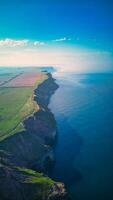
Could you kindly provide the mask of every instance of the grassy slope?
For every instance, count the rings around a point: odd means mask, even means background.
[[[44,199],[47,199],[49,194],[50,194],[50,192],[55,183],[53,180],[46,176],[42,173],[37,172],[33,170],[24,168],[17,167],[17,169],[21,172],[26,174],[27,176],[24,181],[24,183],[29,184],[31,184],[37,186],[37,189],[35,194],[34,192],[34,197],[31,199],[38,199],[40,197]]]
[[[27,175],[28,175],[30,176],[26,178],[24,182],[27,183],[29,183],[36,184],[36,183],[41,185],[46,184],[51,187],[52,186],[53,186],[55,182],[53,180],[46,176],[43,175],[45,174],[37,172],[31,169],[24,168],[20,167],[17,167],[18,170],[26,174]]]
[[[22,122],[24,119],[25,118],[30,115],[34,112],[38,110],[38,106],[36,106],[36,104],[33,100],[33,92],[35,88],[36,87],[47,78],[47,75],[44,75],[46,76],[42,79],[37,81],[37,82],[34,87],[27,87],[9,88],[0,88],[0,141],[11,135],[23,130],[24,130],[24,126],[23,128]]]

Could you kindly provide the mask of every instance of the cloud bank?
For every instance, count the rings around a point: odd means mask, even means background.
[[[7,39],[0,40],[0,47],[19,47],[17,46],[22,47],[28,44],[29,40],[17,40],[6,38]]]
[[[8,48],[23,47],[37,47],[46,45],[46,42],[42,41],[34,41],[25,39],[23,40],[17,40],[9,38],[5,38],[5,39],[0,40],[0,48]],[[71,39],[72,38],[68,38],[64,37],[65,38],[61,38],[53,40],[48,41],[48,43],[55,42],[59,42],[70,41]]]
[[[62,41],[66,41],[68,39],[65,37],[60,39],[56,39],[54,43],[50,42],[46,43],[42,41],[21,40],[9,39],[0,40],[0,66],[32,66],[55,66],[59,69],[63,71],[67,71],[86,72],[84,71],[96,72],[101,71],[99,72],[108,71],[113,71],[113,57],[112,53],[106,51],[102,51],[90,49],[83,48],[81,47],[73,46],[66,45],[66,43],[60,45],[60,43],[56,44],[57,40],[58,42]]]
[[[45,45],[45,42],[39,41],[33,41],[25,39],[23,40],[18,40],[7,38],[5,39],[0,40],[0,48],[8,48],[23,47],[27,47],[32,46],[30,47],[36,46],[34,47],[39,46]]]

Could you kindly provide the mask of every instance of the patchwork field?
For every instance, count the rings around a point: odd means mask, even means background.
[[[2,84],[0,88],[0,140],[2,140],[9,136],[18,132],[24,130],[23,123],[22,123],[24,119],[25,118],[30,115],[31,115],[39,109],[39,108],[35,101],[34,100],[34,92],[33,92],[35,88],[36,87],[46,79],[47,79],[47,75],[43,73],[39,73],[27,72],[26,73],[22,73],[9,75],[5,74],[0,76],[0,80],[1,80]],[[2,77],[4,77],[5,82],[3,83],[1,76]]]
[[[42,79],[43,79],[44,74],[36,72],[37,73],[33,72],[35,73],[31,72],[32,73],[28,72],[30,73],[22,73],[17,76],[14,78],[11,79],[13,80],[6,82],[8,83],[4,84],[4,87],[23,87],[34,86],[36,82],[41,80]]]

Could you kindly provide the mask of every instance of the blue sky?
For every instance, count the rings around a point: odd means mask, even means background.
[[[0,52],[2,51],[3,56],[3,52],[9,56],[15,50],[22,53],[23,50],[31,50],[32,52],[31,56],[33,55],[33,51],[43,51],[44,56],[48,50],[50,53],[57,49],[56,55],[62,56],[66,51],[65,55],[67,58],[68,53],[74,56],[75,54],[79,52],[78,60],[80,57],[80,51],[82,57],[82,52],[90,53],[89,57],[93,52],[99,56],[102,51],[101,58],[104,54],[104,63],[105,61],[105,57],[107,61],[106,65],[110,64],[109,69],[112,69],[112,63],[113,41],[113,5],[112,0],[44,0],[6,0],[0,0],[0,42],[1,40]],[[3,58],[0,56],[3,62],[0,63],[0,65],[5,65]],[[53,61],[47,61],[47,65],[48,64],[54,64]],[[27,41],[25,45],[22,45],[22,41]],[[11,42],[13,43],[17,43],[11,46]],[[38,65],[38,61],[34,63]],[[43,62],[39,62],[39,64],[43,64]],[[73,61],[73,67],[74,65],[74,59]],[[37,43],[37,45],[33,45]],[[6,59],[5,55],[4,59]],[[88,59],[88,57],[85,58]],[[29,63],[32,64],[32,62]],[[8,65],[8,63],[5,64]]]

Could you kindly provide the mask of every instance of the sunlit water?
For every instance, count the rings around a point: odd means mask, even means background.
[[[56,156],[56,161],[55,166],[53,170],[52,177],[56,180],[64,181],[70,193],[75,200],[111,200],[113,197],[113,74],[63,74],[59,77],[57,73],[55,76],[60,87],[52,97],[49,107],[50,107],[56,118],[58,130],[58,137],[56,146],[55,150]]]

